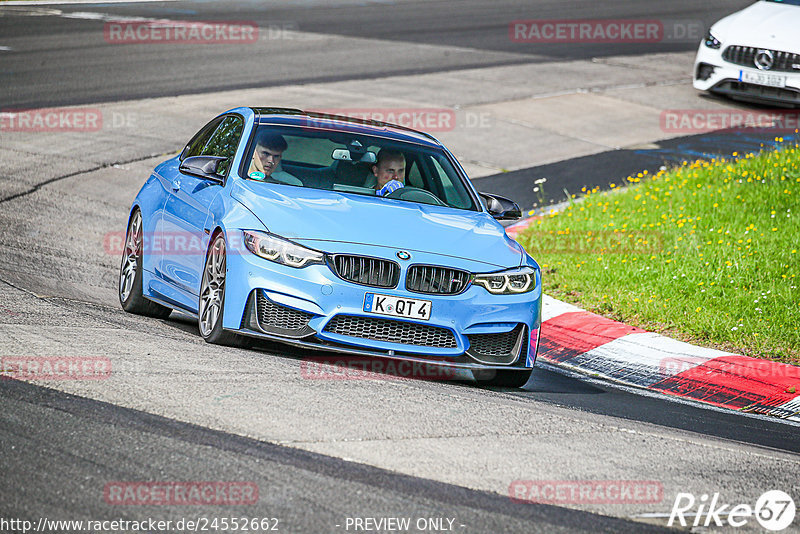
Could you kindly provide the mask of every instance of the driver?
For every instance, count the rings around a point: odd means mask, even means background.
[[[259,132],[257,142],[248,172],[248,177],[258,180],[271,180],[279,183],[302,186],[303,184],[299,179],[287,172],[283,171],[280,167],[280,162],[282,157],[282,153],[287,149],[288,145],[283,136],[266,130],[266,131]]]
[[[404,187],[405,175],[405,158],[402,152],[393,149],[383,148],[377,153],[376,164],[372,166],[372,171],[376,181],[375,188],[377,196],[385,196],[398,189]]]

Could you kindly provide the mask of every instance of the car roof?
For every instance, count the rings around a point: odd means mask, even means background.
[[[371,135],[399,141],[410,142],[429,146],[442,147],[441,143],[434,137],[426,133],[399,125],[366,119],[361,119],[339,115],[288,108],[270,107],[252,107],[252,111],[256,114],[256,123],[261,124],[268,124],[290,126],[300,126],[306,128],[329,130],[358,134]]]

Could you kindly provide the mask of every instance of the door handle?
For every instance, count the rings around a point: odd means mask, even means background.
[[[181,186],[181,183],[179,179],[176,179],[172,181],[172,191],[175,192],[179,191]]]

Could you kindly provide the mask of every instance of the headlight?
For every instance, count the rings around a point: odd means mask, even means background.
[[[324,257],[323,253],[306,248],[278,236],[258,231],[243,231],[245,244],[252,253],[271,261],[292,267],[301,268],[311,264],[323,264]]]
[[[524,268],[496,273],[475,275],[472,283],[483,287],[492,294],[517,294],[529,292],[535,289],[536,285],[536,270],[529,267],[522,267]]]
[[[703,42],[704,42],[705,46],[712,49],[719,49],[721,46],[721,42],[712,34],[710,28]]]

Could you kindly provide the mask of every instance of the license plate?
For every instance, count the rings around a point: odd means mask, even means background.
[[[431,301],[398,297],[371,293],[366,293],[365,296],[363,310],[367,312],[396,317],[400,317],[419,320],[428,320],[430,317],[432,305]]]
[[[777,87],[786,87],[786,76],[757,72],[745,71],[741,70],[739,80],[742,81],[757,84],[757,85]]]

